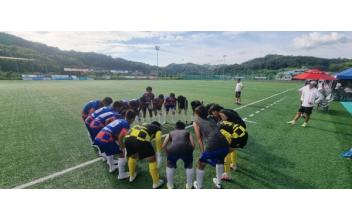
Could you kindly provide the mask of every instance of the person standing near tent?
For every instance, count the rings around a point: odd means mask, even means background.
[[[238,79],[235,87],[235,92],[236,104],[240,105],[241,103],[241,92],[244,87],[241,81],[241,79]]]
[[[302,127],[306,127],[313,109],[314,104],[318,102],[321,98],[321,96],[319,92],[316,87],[316,83],[317,82],[314,81],[310,82],[309,86],[302,90],[301,100],[302,102],[301,106],[295,116],[293,120],[289,121],[288,124],[290,124],[294,125],[299,118],[304,114],[305,116],[305,120],[303,124],[302,123]]]

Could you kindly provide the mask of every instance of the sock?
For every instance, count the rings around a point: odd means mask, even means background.
[[[193,176],[193,168],[190,168],[186,169],[187,184],[187,185],[191,187],[192,186]]]
[[[118,161],[119,174],[121,174],[125,172],[125,168],[126,160],[125,158],[119,158]]]
[[[230,157],[231,163],[232,165],[236,165],[237,163],[237,152],[235,149],[234,151],[230,153]]]
[[[157,163],[158,169],[161,165],[162,159],[161,152],[156,152],[156,155]]]
[[[224,169],[224,165],[222,164],[216,164],[216,172],[217,184],[221,185],[219,184],[221,184],[222,173],[223,175]]]
[[[224,164],[224,172],[228,174],[230,173],[231,156],[231,153],[230,153],[225,157]]]
[[[171,116],[172,121],[174,121],[174,117],[175,115],[176,114],[172,113]]]
[[[172,168],[166,167],[166,173],[168,186],[169,185],[173,187],[174,183],[173,179],[174,175],[174,170],[176,169]]]
[[[157,167],[157,163],[156,162],[152,162],[150,163],[149,164],[149,171],[152,178],[153,184],[157,184],[159,181],[159,175]]]
[[[136,165],[136,159],[135,159],[131,157],[128,159],[128,165],[130,177],[133,177],[135,175]]]
[[[106,157],[107,161],[108,164],[110,169],[112,169],[115,165],[114,164],[114,160],[113,155],[108,156]]]
[[[101,157],[102,157],[107,160],[107,156],[106,153],[101,153]]]
[[[202,186],[203,182],[203,180],[205,172],[204,170],[197,169],[196,172],[196,178],[198,186],[198,188],[202,189],[200,188],[204,187]]]

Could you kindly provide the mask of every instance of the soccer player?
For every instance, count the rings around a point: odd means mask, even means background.
[[[106,97],[102,100],[92,100],[85,104],[82,111],[82,117],[83,121],[92,113],[98,109],[104,106],[109,106],[113,101],[110,97]]]
[[[222,175],[224,171],[224,160],[226,156],[229,152],[229,144],[225,137],[221,133],[219,128],[215,122],[215,121],[207,118],[208,114],[206,107],[202,105],[195,108],[195,120],[193,126],[201,152],[201,156],[198,161],[198,165],[196,171],[196,180],[193,185],[195,189],[200,189],[203,187],[204,169],[207,163],[215,167],[216,167],[216,178],[213,178],[213,182],[216,188],[221,188]]]
[[[134,111],[136,115],[136,119],[138,122],[139,123],[141,122],[140,113],[141,108],[139,99],[133,99],[129,101],[128,102],[128,109],[130,109]]]
[[[160,188],[164,184],[163,180],[159,178],[159,175],[155,151],[151,143],[153,139],[155,139],[157,151],[161,148],[161,124],[155,121],[145,126],[137,125],[132,127],[125,139],[125,145],[127,152],[128,164],[129,170],[130,182],[133,182],[137,176],[136,167],[137,160],[147,159],[149,166],[149,171],[152,178],[153,186],[152,184],[153,189]]]
[[[186,185],[186,189],[192,189],[193,173],[193,152],[195,145],[192,136],[189,132],[185,130],[186,125],[182,121],[178,121],[175,126],[175,130],[171,131],[166,137],[163,144],[162,148],[166,150],[167,156],[167,165],[166,169],[167,181],[167,185],[168,189],[174,189],[174,173],[176,166],[177,162],[179,159],[183,160],[184,166],[186,170],[186,177],[187,181]],[[169,145],[167,144],[172,143]]]
[[[223,107],[217,104],[213,104],[209,107],[208,112],[208,118],[213,120],[217,123],[221,121],[220,112],[223,108],[224,109]]]
[[[108,106],[113,102],[112,98],[108,97],[106,97],[102,100],[92,100],[85,104],[82,110],[81,115],[84,123],[87,129],[88,133],[89,140],[90,140],[92,145],[94,145],[91,138],[89,130],[89,126],[85,123],[86,118],[95,111],[100,108],[104,106]]]
[[[142,102],[141,105],[144,121],[146,121],[146,111],[148,110],[150,118],[152,121],[153,113],[152,115],[153,106],[153,102],[152,102],[155,97],[154,93],[152,91],[152,87],[148,86],[146,89],[146,91],[143,95],[140,100]]]
[[[241,103],[241,92],[244,87],[241,81],[241,79],[238,79],[235,87],[235,94],[236,100],[236,104],[240,105]]]
[[[191,118],[191,122],[192,124],[194,120],[195,110],[197,107],[203,104],[204,103],[198,100],[194,100],[192,101],[191,102],[192,113]]]
[[[224,134],[230,135],[231,136],[228,141],[230,144],[230,153],[225,157],[224,166],[224,172],[221,179],[226,181],[231,180],[230,169],[237,170],[237,152],[236,148],[243,148],[247,144],[248,136],[245,123],[236,111],[229,109],[223,109],[218,113],[222,121],[220,123],[220,131]]]
[[[96,135],[100,132],[102,128],[103,128],[112,122],[118,119],[120,119],[123,117],[116,111],[111,111],[104,113],[95,118],[90,124],[89,126],[93,140],[95,140]]]
[[[305,115],[305,120],[303,124],[302,123],[302,127],[306,127],[313,109],[314,104],[319,102],[321,98],[321,94],[319,92],[315,87],[316,86],[316,82],[315,81],[311,81],[308,87],[305,87],[302,91],[301,99],[302,103],[301,106],[293,119],[294,120],[289,121],[288,124],[295,125],[296,121],[303,115]]]
[[[185,117],[185,121],[186,125],[188,122],[187,118],[188,102],[187,98],[185,96],[179,95],[177,98],[178,115],[179,115],[181,119],[181,114],[183,110],[184,112]]]
[[[162,107],[164,103],[164,95],[162,94],[161,93],[158,97],[153,100],[153,106],[154,116],[157,117],[158,115],[158,122],[161,123],[162,117]]]
[[[175,123],[175,118],[174,120],[176,109],[176,101],[177,101],[174,93],[170,93],[170,94],[165,100],[164,106],[166,111],[166,113],[164,123],[165,125],[167,122],[167,117],[169,113],[170,109],[171,111],[172,124],[173,123]]]
[[[102,153],[105,153],[107,158],[107,162],[109,166],[109,172],[112,173],[118,168],[119,172],[117,179],[120,180],[128,178],[129,176],[128,172],[125,172],[126,159],[125,158],[123,138],[127,135],[131,123],[132,124],[135,119],[135,114],[132,110],[128,110],[125,115],[125,119],[118,119],[112,122],[103,128],[97,135],[95,139],[95,144],[97,144],[100,149]],[[114,155],[119,155],[118,162],[118,166],[115,166]]]
[[[95,111],[91,114],[85,119],[85,123],[87,127],[90,134],[90,136],[92,140],[93,143],[96,135],[92,135],[92,134],[91,130],[90,125],[94,119],[101,115],[102,114],[109,112],[111,112],[120,113],[122,109],[123,105],[122,105],[121,101],[115,101],[112,107],[108,106],[102,107]]]

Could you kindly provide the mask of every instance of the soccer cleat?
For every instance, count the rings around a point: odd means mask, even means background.
[[[128,172],[124,172],[124,173],[119,174],[117,177],[118,180],[122,180],[126,179],[130,177]]]
[[[300,126],[302,127],[306,127],[307,125],[307,123],[305,122]]]
[[[286,123],[289,123],[287,124],[295,125],[295,121],[293,120]]]
[[[157,189],[161,187],[164,183],[165,182],[161,179],[160,178],[157,184],[153,184],[153,189]]]
[[[231,178],[229,174],[225,173],[223,173],[222,176],[221,180],[226,181],[231,181]]]
[[[193,187],[196,189],[202,189],[198,187],[198,185],[197,181],[194,181],[193,183]]]
[[[174,189],[174,185],[171,185],[167,184],[167,188],[170,189]]]
[[[109,173],[111,173],[115,172],[118,168],[118,166],[114,166],[109,168]]]
[[[235,164],[231,164],[230,167],[232,170],[236,171],[237,169],[237,165]]]
[[[218,185],[217,178],[213,178],[214,187],[218,189],[221,189],[221,185],[219,183]]]
[[[191,185],[186,184],[186,189],[192,189],[195,188]]]
[[[137,176],[137,172],[135,172],[134,176],[129,176],[129,182],[133,182],[136,178]]]
[[[351,149],[346,151],[341,154],[341,156],[349,159],[352,159],[352,147]]]

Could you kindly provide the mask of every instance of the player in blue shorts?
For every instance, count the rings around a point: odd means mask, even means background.
[[[194,183],[194,188],[199,189],[203,187],[204,170],[206,163],[216,167],[216,178],[213,178],[213,182],[216,188],[221,188],[221,181],[222,175],[224,171],[224,160],[229,151],[229,144],[226,139],[221,133],[219,128],[214,120],[207,118],[208,114],[206,107],[202,105],[195,108],[195,120],[193,126],[201,152],[201,156],[198,162],[196,173],[196,180]]]
[[[193,158],[194,142],[192,136],[189,132],[185,130],[186,125],[182,121],[177,121],[175,126],[175,130],[171,131],[166,137],[163,144],[162,148],[166,150],[167,156],[167,165],[166,169],[167,181],[167,185],[168,189],[174,189],[174,173],[176,166],[177,162],[180,158],[184,163],[184,167],[186,170],[186,177],[187,181],[186,185],[186,189],[192,189],[193,173]]]
[[[112,122],[103,128],[97,135],[95,139],[95,143],[99,148],[101,152],[106,154],[107,160],[109,167],[109,172],[112,173],[118,168],[119,173],[117,178],[120,180],[128,178],[129,176],[128,172],[125,172],[126,159],[124,149],[124,141],[123,143],[124,138],[127,134],[130,128],[130,124],[132,124],[135,119],[135,113],[130,110],[125,113],[125,119],[118,119]],[[115,164],[114,155],[119,155],[118,162],[118,167]]]
[[[114,101],[109,97],[106,97],[102,100],[92,100],[85,104],[82,110],[82,113],[81,113],[83,121],[85,121],[86,118],[95,111],[102,107],[112,105],[110,104]]]
[[[95,118],[90,124],[89,127],[93,140],[95,140],[96,135],[106,126],[115,120],[120,119],[122,119],[122,116],[118,113],[115,111],[110,111],[105,113],[104,113]]]
[[[94,139],[96,135],[92,135],[92,134],[91,130],[90,125],[93,121],[95,119],[102,114],[109,112],[121,113],[122,107],[123,107],[121,102],[119,101],[115,101],[112,106],[113,107],[108,106],[102,107],[95,111],[91,114],[85,119],[85,123],[87,127],[90,134],[90,136],[93,143],[94,141]]]
[[[171,111],[172,123],[175,123],[174,116],[175,118],[176,108],[176,103],[177,101],[174,93],[169,93],[171,94],[167,97],[166,97],[164,105],[166,112],[164,123],[165,125],[167,122],[167,118],[169,111]]]

